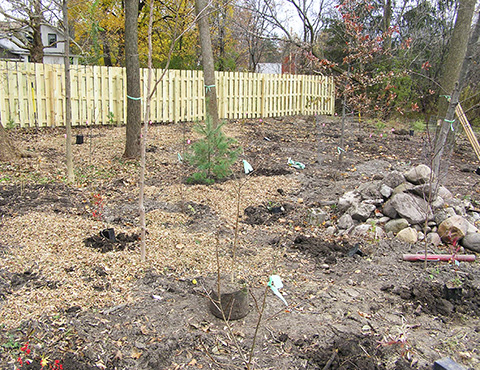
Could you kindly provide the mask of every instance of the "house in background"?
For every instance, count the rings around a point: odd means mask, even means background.
[[[42,42],[44,46],[44,51],[43,64],[64,64],[65,39],[62,33],[55,28],[47,25],[41,25],[41,32]],[[22,61],[27,62],[31,61],[30,60],[29,50],[19,47],[16,43],[12,41],[12,37],[16,37],[8,33],[7,28],[5,24],[0,24],[0,60]],[[78,60],[78,57],[73,56],[72,61],[75,65]]]
[[[255,71],[256,73],[279,74],[297,74],[297,70],[296,55],[291,53],[289,55],[283,58],[282,63],[258,63]]]

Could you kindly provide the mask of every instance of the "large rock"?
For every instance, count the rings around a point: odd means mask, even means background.
[[[462,240],[461,244],[462,244],[464,248],[480,253],[480,233],[470,233],[465,236]]]
[[[363,202],[359,204],[352,206],[348,211],[348,212],[354,220],[358,220],[362,222],[366,221],[376,209],[375,205]]]
[[[400,240],[412,244],[416,243],[418,240],[418,236],[417,231],[413,228],[409,227],[402,230],[398,233],[396,237]]]
[[[403,174],[401,172],[397,171],[391,171],[384,177],[383,182],[385,184],[391,188],[393,189],[405,182],[405,178]]]
[[[429,183],[423,183],[425,184],[416,185],[410,190],[412,193],[427,200],[433,200],[437,197],[435,193],[439,190],[435,189],[436,185],[434,183],[433,185]]]
[[[404,174],[406,180],[416,185],[425,183],[431,181],[432,177],[432,173],[431,169],[427,166],[423,164],[421,164],[411,169]]]
[[[406,219],[401,218],[399,219],[395,219],[391,220],[385,224],[384,228],[387,233],[390,232],[394,232],[392,233],[396,234],[410,225]]]
[[[344,230],[348,229],[353,226],[354,226],[354,222],[351,215],[347,213],[346,213],[340,217],[337,225],[339,229],[344,229]]]
[[[458,215],[450,217],[443,221],[438,227],[438,232],[443,242],[448,243],[453,243],[456,239],[457,241],[464,237],[467,233],[469,226],[467,221],[462,217]]]
[[[402,193],[411,191],[413,189],[414,185],[409,182],[404,182],[393,189],[392,195],[394,195]]]
[[[386,216],[392,219],[393,219],[397,218],[398,214],[398,213],[392,205],[391,199],[385,203],[384,204],[382,208],[382,213]]]
[[[380,181],[370,181],[372,182],[367,182],[360,185],[357,189],[357,190],[361,195],[363,200],[371,200],[382,199],[383,197],[379,190],[381,186],[382,185]]]
[[[391,199],[391,206],[397,211],[399,215],[407,220],[411,224],[418,224],[423,222],[432,216],[432,211],[430,207],[426,201],[420,198],[410,194],[404,193],[394,195]]]
[[[340,212],[344,212],[348,209],[353,205],[355,205],[359,204],[361,200],[361,196],[359,192],[355,191],[349,191],[351,192],[347,192],[340,197],[338,204],[338,209]]]

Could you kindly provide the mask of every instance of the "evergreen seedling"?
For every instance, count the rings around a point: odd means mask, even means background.
[[[216,127],[212,124],[212,120],[208,116],[204,124],[197,124],[193,129],[203,137],[192,145],[192,152],[187,155],[187,159],[190,164],[199,170],[186,179],[188,183],[195,183],[212,184],[218,179],[223,179],[231,174],[231,167],[238,157],[241,148],[232,149],[232,146],[236,144],[236,140],[228,137],[223,133],[222,128],[226,122],[221,123]]]

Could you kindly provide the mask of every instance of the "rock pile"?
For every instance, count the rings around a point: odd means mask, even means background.
[[[480,223],[480,210],[476,209],[468,199],[456,199],[449,190],[442,186],[433,178],[431,169],[425,165],[419,165],[403,173],[396,171],[389,172],[382,179],[363,183],[356,189],[343,194],[338,201],[338,210],[340,214],[337,225],[337,232],[341,235],[347,234],[355,236],[368,236],[376,238],[394,237],[409,243],[425,240],[430,244],[436,246],[442,243],[454,244],[459,243],[464,247],[480,253],[480,233],[475,225]]]

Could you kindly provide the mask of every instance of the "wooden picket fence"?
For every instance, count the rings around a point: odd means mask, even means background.
[[[216,72],[216,85],[220,118],[229,119],[322,114],[329,115],[334,113],[334,82],[330,77],[299,75],[282,75],[230,72]],[[0,61],[0,120],[4,126],[29,127],[48,127],[63,126],[65,121],[65,82],[63,65],[58,65]],[[71,69],[72,121],[73,126],[90,124],[99,125],[126,123],[126,68],[113,67],[72,65]],[[155,122],[171,122],[203,120],[205,112],[205,89],[202,71],[184,70],[167,70],[159,83],[152,100],[151,111],[151,119]],[[141,69],[143,91],[142,98],[146,96],[147,69]],[[156,69],[154,73],[154,81],[158,80],[164,71]]]

